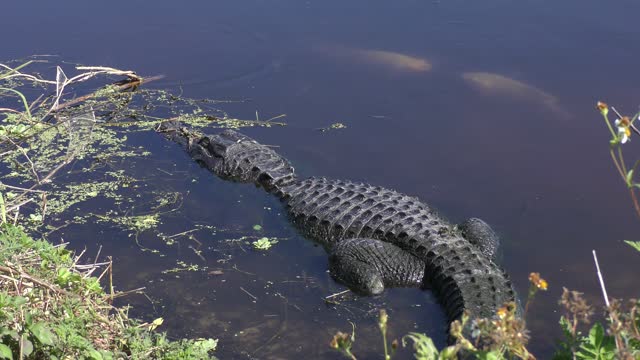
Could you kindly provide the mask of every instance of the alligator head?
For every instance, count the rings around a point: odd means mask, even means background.
[[[232,130],[227,130],[215,135],[201,135],[180,125],[176,122],[168,122],[160,125],[158,131],[163,133],[172,140],[183,145],[193,159],[222,179],[245,183],[254,183],[263,187],[269,191],[276,191],[279,186],[295,178],[294,170],[288,161],[265,145],[260,144],[249,137]]]

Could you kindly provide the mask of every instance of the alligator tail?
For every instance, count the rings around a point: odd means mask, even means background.
[[[494,318],[499,308],[511,303],[518,309],[519,304],[517,295],[507,274],[490,260],[483,256],[480,251],[457,236],[453,235],[443,241],[449,244],[445,251],[441,241],[435,241],[433,246],[430,250],[420,246],[414,249],[420,259],[425,261],[426,268],[425,275],[425,282],[431,286],[436,296],[442,305],[450,323],[461,319],[463,312],[466,312],[470,319],[489,318]]]

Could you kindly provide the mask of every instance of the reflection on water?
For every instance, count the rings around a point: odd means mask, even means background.
[[[539,296],[531,311],[532,349],[540,358],[548,358],[554,347],[552,338],[559,335],[557,302],[563,286],[583,291],[598,304],[599,292],[589,253],[595,247],[612,297],[638,296],[632,275],[639,270],[638,256],[620,242],[637,234],[637,222],[606,154],[607,136],[593,107],[597,99],[618,103],[631,112],[638,106],[637,63],[640,53],[637,2],[628,1],[616,4],[571,0],[541,6],[536,2],[469,2],[295,1],[198,2],[185,5],[163,0],[152,3],[128,2],[123,12],[117,1],[99,11],[90,3],[76,1],[53,5],[47,1],[4,4],[3,14],[30,14],[28,27],[19,16],[7,16],[0,28],[13,36],[3,39],[3,58],[14,58],[36,53],[56,53],[71,61],[135,69],[145,74],[166,74],[166,82],[154,86],[182,87],[185,96],[250,101],[227,104],[224,110],[238,118],[266,118],[287,113],[287,129],[249,129],[247,134],[265,143],[277,145],[303,175],[317,175],[365,181],[415,195],[433,204],[454,222],[475,215],[490,222],[503,237],[504,265],[522,294],[529,271],[539,271],[550,283],[550,291]],[[296,234],[276,201],[260,190],[215,179],[158,136],[150,134],[141,141],[153,154],[153,160],[135,170],[155,174],[148,185],[187,193],[180,209],[161,221],[164,234],[178,234],[204,223],[221,231],[201,231],[172,245],[162,244],[152,232],[139,234],[142,245],[159,249],[163,256],[143,251],[123,232],[86,225],[66,228],[61,235],[76,248],[102,249],[116,260],[115,281],[122,290],[146,285],[148,297],[135,296],[121,301],[136,305],[134,312],[152,318],[161,314],[172,336],[220,337],[220,358],[336,358],[326,345],[335,330],[349,331],[351,320],[357,325],[356,353],[368,358],[382,354],[374,317],[379,306],[390,310],[392,338],[416,329],[433,335],[440,346],[444,343],[444,316],[430,294],[413,289],[394,289],[377,298],[346,298],[328,305],[323,298],[344,289],[328,278],[325,252]],[[267,253],[257,252],[245,243],[229,241],[248,235],[286,237]],[[351,51],[348,56],[325,56],[315,50],[324,44],[338,44]],[[177,164],[173,177],[150,171],[160,164]],[[314,130],[340,121],[348,128],[325,133]],[[601,16],[603,7],[619,7],[615,20]],[[177,261],[198,265],[198,270],[166,272],[180,267]],[[481,85],[491,96],[477,91],[468,81]],[[264,234],[253,234],[254,224],[261,224]],[[559,109],[573,115],[564,122]],[[394,71],[403,67],[419,71]]]

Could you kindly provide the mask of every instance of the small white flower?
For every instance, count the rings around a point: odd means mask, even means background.
[[[620,140],[621,144],[623,144],[630,140],[631,131],[630,133],[630,131],[628,118],[624,118],[626,119],[619,119],[615,120],[615,125],[617,128],[618,132],[618,136]]]

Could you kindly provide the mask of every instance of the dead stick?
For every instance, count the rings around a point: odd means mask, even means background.
[[[57,288],[52,285],[32,277],[27,274],[12,268],[5,266],[0,266],[0,271],[13,275],[13,274],[17,274],[21,277],[31,281],[44,287],[50,290],[55,292],[64,294],[68,296],[77,296],[74,294],[70,293],[65,290]]]
[[[164,77],[163,75],[156,76],[145,78],[139,81],[134,81],[128,82],[124,84],[119,85],[115,85],[118,90],[122,91],[142,85],[144,83],[146,83],[160,79]],[[94,97],[97,91],[90,94],[79,97],[64,103],[57,106],[53,111],[58,111],[62,109],[85,101]]]
[[[335,293],[326,297],[325,296],[325,300],[327,300],[334,297],[344,294],[348,292],[350,292],[350,290],[348,289],[337,293]]]
[[[596,267],[597,273],[601,287],[601,288],[606,306],[609,307],[610,305],[608,298],[608,297],[603,279],[599,266],[595,250],[592,250],[594,260]]]
[[[1,182],[0,183],[0,188],[4,187],[12,189],[17,190],[28,192],[34,192],[46,194],[46,191],[30,189],[14,186],[8,185]]]
[[[257,297],[253,295],[242,287],[240,287],[240,289],[252,298],[257,301],[258,299]]]
[[[39,183],[35,184],[29,188],[29,190],[33,190],[34,189],[40,185],[47,183],[51,177],[57,173],[60,169],[69,163],[73,160],[73,157],[69,157],[50,172],[46,177],[39,181]],[[24,192],[18,196],[13,200],[16,201],[24,197],[27,192]],[[17,207],[21,206],[19,205],[15,205],[15,206],[8,208],[7,211],[11,211]],[[33,199],[29,199],[27,202],[31,201]]]
[[[111,299],[112,300],[116,298],[128,295],[132,293],[136,293],[141,292],[147,288],[145,287],[141,287],[139,288],[138,288],[122,292],[115,293],[115,294],[110,297]]]

